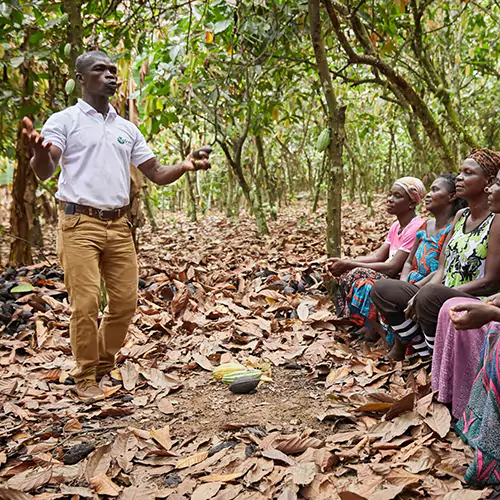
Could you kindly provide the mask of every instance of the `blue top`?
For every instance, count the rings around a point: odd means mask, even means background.
[[[412,269],[407,278],[408,283],[416,283],[437,269],[440,255],[442,248],[447,236],[452,228],[452,224],[450,222],[434,236],[427,235],[427,221],[416,233],[416,239],[421,241],[415,253],[412,264]]]

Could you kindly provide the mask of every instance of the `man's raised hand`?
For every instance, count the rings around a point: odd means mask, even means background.
[[[36,174],[40,179],[44,180],[50,177],[54,172],[60,159],[62,153],[61,150],[50,142],[45,142],[44,137],[35,131],[32,121],[28,117],[24,117],[23,120],[24,127],[22,132],[26,140],[28,147],[32,150],[33,154],[30,163]]]
[[[52,144],[51,142],[44,142],[44,137],[39,134],[34,128],[32,121],[28,117],[24,117],[23,120],[24,127],[22,132],[26,139],[28,147],[33,150],[34,154],[40,153],[44,154],[49,155]]]
[[[187,171],[207,170],[211,168],[209,160],[209,155],[213,149],[207,146],[205,146],[190,153],[183,162],[183,166],[186,172]]]

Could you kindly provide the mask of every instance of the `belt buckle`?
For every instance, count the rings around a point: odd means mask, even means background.
[[[109,210],[99,209],[98,212],[98,216],[101,221],[108,221],[112,220],[112,217],[110,218],[105,217],[103,214],[103,213],[108,211]]]

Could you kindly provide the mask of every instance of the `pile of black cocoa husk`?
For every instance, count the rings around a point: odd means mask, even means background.
[[[40,295],[49,295],[58,300],[62,300],[66,295],[66,291],[62,285],[64,277],[63,273],[60,269],[46,265],[36,265],[27,267],[7,268],[0,276],[0,331],[12,335],[21,332],[33,323],[32,317],[36,311],[43,312],[50,310],[50,305],[45,301],[36,299]],[[16,288],[24,285],[22,292],[16,292]]]

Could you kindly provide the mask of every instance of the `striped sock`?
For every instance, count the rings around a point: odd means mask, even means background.
[[[408,320],[398,325],[392,325],[392,328],[395,333],[402,341],[407,343],[418,335],[421,335],[421,330],[418,324],[413,322],[412,320]]]

